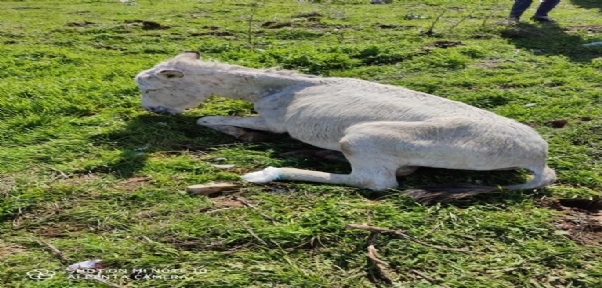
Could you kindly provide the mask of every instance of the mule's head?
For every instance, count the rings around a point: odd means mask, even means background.
[[[141,91],[142,97],[142,106],[147,110],[151,112],[163,114],[175,114],[180,113],[187,109],[196,107],[201,102],[207,99],[212,94],[209,88],[200,83],[196,74],[198,67],[195,63],[200,57],[200,53],[193,51],[187,51],[168,61],[162,63],[148,70],[140,72],[135,78],[136,83]]]

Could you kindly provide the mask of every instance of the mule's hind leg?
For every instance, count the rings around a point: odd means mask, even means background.
[[[291,180],[298,181],[317,182],[331,184],[339,184],[375,190],[380,190],[397,187],[398,183],[396,179],[397,170],[400,166],[396,156],[383,153],[376,142],[367,135],[347,135],[341,141],[341,150],[351,165],[352,171],[350,174],[337,174],[291,168],[279,168],[269,167],[261,171],[245,174],[242,178],[250,182],[259,183],[267,183],[276,180]]]
[[[364,162],[365,166],[352,166],[352,173],[348,174],[338,174],[292,168],[282,168],[268,167],[263,170],[246,174],[242,176],[244,180],[255,183],[267,183],[277,180],[286,180],[312,182],[346,185],[350,186],[375,190],[383,190],[389,188],[394,188],[399,186],[395,176],[396,169],[393,167],[386,168],[381,166],[380,169],[375,169],[374,166],[370,167],[370,165],[377,165],[380,163],[374,163]]]

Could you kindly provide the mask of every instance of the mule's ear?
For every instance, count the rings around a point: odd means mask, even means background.
[[[184,77],[184,73],[182,71],[170,69],[163,69],[165,70],[161,70],[156,74],[159,76],[163,78],[169,79],[178,78],[182,78]]]
[[[186,51],[175,57],[177,58],[179,58],[184,59],[182,58],[193,60],[199,60],[200,58],[200,52],[196,51]]]

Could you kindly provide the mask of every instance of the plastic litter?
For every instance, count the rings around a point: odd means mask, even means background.
[[[101,269],[102,265],[98,263],[102,262],[102,259],[96,259],[94,260],[89,260],[76,263],[69,266],[67,268],[68,271],[76,271],[79,269]]]
[[[219,168],[226,169],[234,168],[236,166],[233,164],[209,164],[213,167]]]

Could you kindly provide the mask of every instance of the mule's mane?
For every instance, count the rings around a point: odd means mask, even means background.
[[[173,59],[167,62],[168,65],[179,67],[183,66],[191,70],[199,70],[199,68],[208,72],[221,72],[258,73],[263,73],[275,75],[298,77],[311,78],[322,78],[319,76],[305,74],[292,70],[280,69],[279,67],[275,67],[262,69],[250,68],[238,65],[222,63],[216,60],[203,60],[181,59]]]

